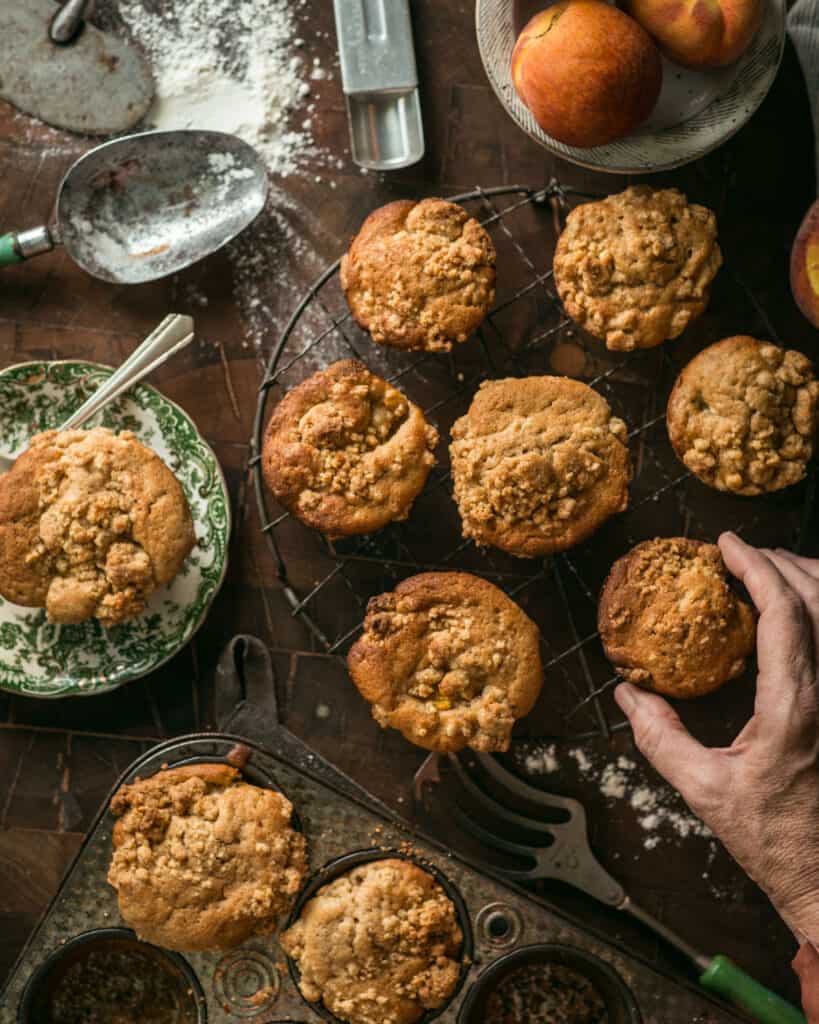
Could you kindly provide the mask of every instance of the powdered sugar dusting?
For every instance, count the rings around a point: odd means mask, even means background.
[[[581,779],[591,781],[609,801],[625,801],[634,812],[638,825],[647,833],[642,844],[646,850],[655,849],[662,841],[684,839],[689,837],[712,838],[711,830],[687,809],[679,795],[670,787],[664,784],[653,786],[647,784],[644,772],[636,762],[623,755],[611,760],[598,758],[579,746],[565,752],[574,763]],[[562,770],[555,743],[527,749],[522,758],[524,769],[531,774],[557,774]]]
[[[151,11],[142,0],[119,0],[118,11],[131,33],[149,56],[156,83],[156,100],[145,121],[160,129],[199,128],[234,133],[258,149],[272,173],[293,174],[308,156],[317,156],[308,123],[296,113],[308,104],[311,80],[330,76],[317,63],[308,67],[298,50],[304,45],[297,32],[297,10],[303,8],[306,0],[177,0],[159,12]]]

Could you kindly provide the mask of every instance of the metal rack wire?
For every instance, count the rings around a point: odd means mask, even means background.
[[[694,481],[673,453],[665,432],[665,400],[678,370],[702,345],[740,329],[778,340],[771,324],[743,283],[725,270],[718,279],[723,294],[711,301],[717,315],[708,314],[685,332],[688,341],[628,355],[613,353],[575,327],[564,312],[552,284],[552,252],[566,214],[573,204],[593,197],[553,181],[544,189],[510,186],[477,190],[451,198],[479,219],[492,236],[498,253],[497,303],[474,338],[447,355],[404,352],[375,344],[352,318],[338,284],[339,260],[327,268],[306,293],[272,350],[261,386],[253,433],[251,461],[262,528],[274,558],[283,593],[321,651],[342,657],[359,631],[368,599],[417,572],[458,569],[477,573],[495,582],[526,609],[541,628],[547,684],[538,707],[526,722],[531,735],[565,738],[607,737],[626,725],[609,694],[616,680],[597,640],[595,620],[598,590],[612,562],[641,539],[657,535],[689,535],[712,540],[721,529],[732,528],[763,543],[775,528],[778,544],[788,529],[793,544],[807,527],[814,487],[805,485],[766,499],[738,499],[716,494]],[[450,424],[465,412],[478,385],[484,378],[556,372],[578,377],[602,393],[627,424],[635,471],[629,510],[603,526],[590,540],[568,552],[541,560],[517,559],[463,540],[452,494],[447,449]],[[263,429],[271,407],[287,390],[336,359],[357,357],[419,404],[441,435],[438,462],[406,522],[394,523],[376,534],[336,541],[327,540],[294,520],[268,494],[259,468]],[[288,565],[287,550],[299,550],[298,562]]]

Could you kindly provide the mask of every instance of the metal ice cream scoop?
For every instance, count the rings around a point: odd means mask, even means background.
[[[94,148],[74,163],[63,179],[58,192],[54,224],[0,236],[0,267],[18,263],[62,244],[74,261],[95,277],[120,284],[140,283],[173,274],[219,249],[251,223],[265,205],[268,188],[267,172],[255,149],[236,136],[220,132],[179,130],[141,133],[112,141]]]

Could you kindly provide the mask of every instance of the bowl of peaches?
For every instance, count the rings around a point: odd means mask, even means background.
[[[616,173],[646,173],[670,169],[702,157],[740,129],[758,108],[774,81],[784,50],[786,0],[580,0],[477,0],[476,17],[479,48],[488,78],[506,110],[524,131],[554,154],[591,169]]]

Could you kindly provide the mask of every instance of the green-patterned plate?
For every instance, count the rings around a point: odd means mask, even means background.
[[[174,582],[152,595],[142,616],[111,629],[103,629],[95,619],[79,625],[60,626],[49,623],[43,610],[24,608],[0,599],[0,689],[37,697],[85,695],[107,691],[156,669],[184,646],[200,625],[225,576],[230,525],[229,497],[217,458],[182,409],[143,383],[109,405],[88,424],[131,430],[166,462],[182,483],[193,514],[197,544]],[[112,372],[110,368],[87,362],[64,361],[23,363],[0,371],[0,452],[15,456],[25,449],[31,436],[41,430],[60,426]]]

